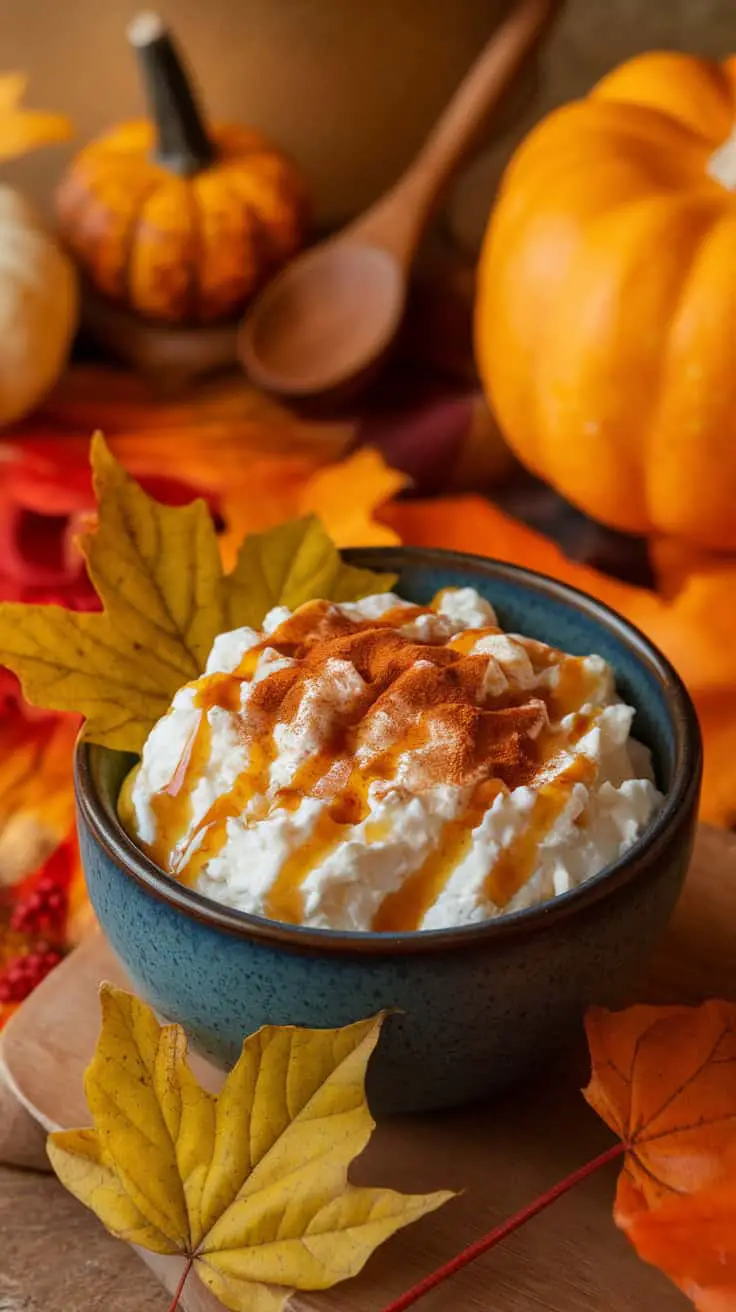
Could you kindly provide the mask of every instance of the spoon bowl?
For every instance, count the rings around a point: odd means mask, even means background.
[[[262,389],[292,399],[342,392],[347,383],[363,378],[367,367],[382,359],[394,339],[404,313],[407,283],[397,256],[383,248],[360,242],[335,241],[319,246],[291,264],[268,285],[258,302],[258,312],[245,319],[239,334],[239,355],[251,380]]]

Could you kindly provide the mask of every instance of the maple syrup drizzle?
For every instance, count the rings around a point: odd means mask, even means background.
[[[404,625],[426,615],[435,614],[431,608],[418,605],[397,605],[371,620],[359,622],[367,627],[394,627],[399,629]]]
[[[152,795],[150,804],[156,823],[156,837],[148,847],[149,855],[165,870],[171,873],[175,869],[178,845],[187,833],[192,819],[192,804],[193,790],[203,774],[209,760],[211,741],[211,729],[206,710],[200,708],[197,720],[187,738],[172,776],[167,785]]]
[[[457,818],[445,824],[438,847],[431,852],[419,869],[410,876],[401,887],[384,898],[374,918],[372,929],[377,932],[405,932],[419,929],[427,912],[441,894],[455,870],[469,852],[472,845],[473,832],[481,823],[487,811],[500,793],[507,791],[501,781],[493,779],[484,781],[476,787],[467,806]]]
[[[303,884],[308,875],[326,860],[331,853],[345,838],[345,823],[333,816],[331,807],[327,807],[317,818],[313,831],[308,840],[288,857],[282,866],[278,876],[268,893],[266,901],[266,913],[269,918],[294,924],[301,923],[304,917],[303,900]]]
[[[175,874],[184,882],[192,883],[204,863],[217,849],[211,850],[207,835],[189,861],[186,856],[196,838],[218,818],[211,814],[221,806],[225,811],[232,793],[218,800],[203,819],[197,824],[184,853],[179,850],[179,845],[188,832],[192,821],[192,800],[195,787],[203,775],[211,755],[211,728],[208,711],[218,706],[232,712],[240,708],[242,678],[231,674],[214,674],[200,678],[198,682],[194,705],[198,712],[198,719],[187,738],[172,776],[167,785],[152,796],[150,804],[156,821],[156,839],[148,847],[149,855],[167,872]],[[225,829],[223,824],[222,837],[224,842]]]
[[[465,630],[451,638],[446,644],[449,649],[464,654],[470,654],[478,642],[488,636],[495,636],[502,632],[497,626],[486,626],[477,628]]]
[[[558,664],[558,681],[549,694],[550,716],[558,720],[575,711],[589,699],[593,684],[590,673],[585,669],[584,661],[580,658],[563,655]]]
[[[273,726],[269,726],[263,733],[249,738],[249,763],[238,776],[229,792],[218,797],[195,827],[186,850],[172,872],[187,885],[195,883],[205,864],[220,852],[226,841],[228,821],[242,816],[252,801],[258,798],[264,799],[268,785],[270,768],[276,755],[276,748],[273,737]],[[203,836],[196,849],[191,851],[201,833]],[[262,819],[266,814],[265,810],[257,819]]]
[[[289,785],[279,790],[275,799],[277,804],[288,810],[296,810],[305,797],[334,796],[350,775],[351,767],[350,759],[341,749],[341,744],[335,743],[319,750],[305,760],[297,769]]]
[[[565,808],[576,783],[590,784],[596,776],[596,766],[592,758],[577,756],[554,777],[539,787],[532,808],[527,828],[516,836],[506,849],[502,851],[489,872],[484,885],[484,896],[500,907],[504,907],[534,873],[541,843]]]
[[[300,923],[303,919],[303,884],[308,875],[319,866],[346,837],[348,830],[367,820],[369,815],[368,792],[373,781],[394,778],[398,756],[408,747],[405,739],[400,746],[382,753],[360,766],[351,764],[350,755],[336,756],[324,751],[317,753],[299,768],[289,789],[280,791],[276,802],[290,810],[297,809],[304,797],[318,795],[331,774],[335,774],[335,791],[324,811],[318,816],[312,833],[305,843],[288,857],[267,897],[267,916],[289,923]],[[367,824],[363,837],[365,842],[379,842],[386,836],[388,825],[380,821]],[[414,729],[418,741],[419,730]]]
[[[572,724],[568,730],[566,736],[568,745],[576,745],[597,723],[601,712],[598,711],[575,712]]]

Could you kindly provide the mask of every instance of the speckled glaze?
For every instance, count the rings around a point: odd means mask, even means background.
[[[472,585],[492,602],[503,626],[579,654],[598,652],[615,668],[620,693],[638,709],[633,732],[652,747],[660,787],[668,794],[665,807],[629,854],[581,887],[543,905],[476,926],[413,934],[351,934],[286,926],[220,906],[177,884],[143,856],[124,833],[114,814],[117,793],[132,758],[82,743],[76,757],[78,821],[88,888],[98,919],[137,989],[164,1017],[184,1024],[194,1047],[222,1067],[235,1061],[243,1036],[265,1023],[334,1027],[391,1007],[399,1012],[389,1018],[370,1072],[369,1093],[374,1111],[389,1112],[434,1109],[476,1100],[513,1083],[571,1034],[588,1003],[616,1003],[640,970],[677,901],[691,851],[701,773],[701,746],[694,710],[678,676],[641,634],[600,604],[556,582],[509,565],[448,552],[417,549],[363,549],[345,553],[351,563],[399,573],[398,591],[406,598],[424,604],[442,587]]]

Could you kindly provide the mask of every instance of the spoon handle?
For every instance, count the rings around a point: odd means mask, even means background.
[[[356,239],[382,245],[403,262],[409,261],[431,211],[443,189],[486,126],[489,113],[496,106],[528,52],[536,42],[548,20],[559,6],[559,0],[519,0],[509,16],[492,36],[462,81],[416,158],[403,176],[352,228]]]

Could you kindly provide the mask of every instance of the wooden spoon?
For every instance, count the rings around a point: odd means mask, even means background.
[[[352,394],[373,375],[392,345],[404,313],[409,272],[420,237],[441,192],[465,156],[557,4],[552,0],[522,0],[491,38],[464,79],[411,167],[386,195],[340,233],[297,258],[268,285],[252,306],[239,332],[239,358],[253,382],[266,391],[298,403]]]

